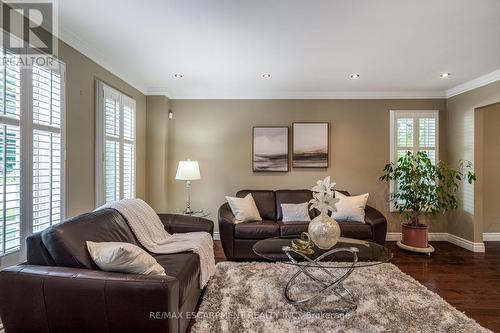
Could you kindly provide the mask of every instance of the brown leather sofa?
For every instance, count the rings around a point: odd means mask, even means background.
[[[307,230],[308,222],[282,222],[281,203],[303,203],[312,199],[312,192],[308,190],[280,190],[276,191],[264,190],[244,190],[237,192],[236,197],[245,197],[248,193],[252,194],[263,221],[234,224],[235,218],[228,204],[223,204],[218,210],[218,219],[220,236],[225,255],[229,260],[248,259],[255,259],[259,258],[252,250],[253,245],[259,240],[274,237],[299,237],[300,233]],[[379,211],[372,207],[366,205],[365,214],[365,223],[342,221],[338,221],[341,229],[341,236],[372,241],[384,245],[386,235],[387,225],[386,219]],[[310,212],[311,219],[317,216],[318,212],[314,210]],[[350,195],[345,191],[339,191],[345,194]]]
[[[29,237],[27,241],[27,263],[0,271],[0,316],[7,333],[24,332],[48,333],[105,332],[167,332],[172,333],[185,332],[189,324],[189,312],[194,311],[202,291],[199,287],[200,261],[198,255],[190,252],[164,255],[151,254],[165,269],[167,276],[151,276],[100,271],[90,257],[86,248],[86,240],[101,242],[107,241],[126,242],[141,246],[124,219],[115,209],[105,209],[75,217]],[[159,216],[167,231],[173,233],[205,231],[213,235],[213,221],[180,215],[160,214]]]

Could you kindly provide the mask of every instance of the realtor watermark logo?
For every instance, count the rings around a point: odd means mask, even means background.
[[[0,0],[0,13],[2,34],[0,35],[3,51],[1,55],[3,62],[12,64],[16,61],[19,66],[26,67],[36,65],[48,67],[52,67],[57,59],[58,43],[56,36],[57,28],[57,0]]]
[[[323,320],[342,320],[351,318],[352,313],[322,312],[292,311],[224,311],[192,312],[175,312],[153,311],[149,313],[149,319],[154,320],[181,319],[206,319],[229,320],[236,320],[240,319],[265,321],[267,320],[271,321],[287,319],[288,320],[308,320],[312,319]]]

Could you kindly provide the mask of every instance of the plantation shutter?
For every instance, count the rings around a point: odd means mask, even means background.
[[[0,255],[6,254],[20,249],[21,241],[21,171],[20,122],[21,100],[21,70],[19,66],[10,62],[0,63],[0,220]],[[6,54],[6,58],[14,58],[14,55]],[[0,49],[2,55],[4,51]]]
[[[135,101],[127,96],[123,96],[123,198],[135,198]]]
[[[419,138],[418,136],[418,151],[425,151],[431,160],[435,163],[437,163],[437,148],[436,144],[438,140],[437,137],[437,124],[438,120],[437,115],[431,116],[427,115],[416,118],[418,119]]]
[[[115,91],[106,86],[104,90],[105,116],[105,148],[104,169],[106,202],[114,201],[120,199],[120,154],[119,150],[120,130],[120,107],[119,94]]]
[[[32,196],[33,204],[32,208],[33,232],[38,232],[61,221],[63,213],[62,195],[63,175],[62,128],[61,130],[62,116],[61,108],[62,104],[62,81],[61,74],[55,71],[36,66],[34,66],[32,74],[32,105],[33,109],[32,118],[33,125],[32,138],[33,151],[32,162],[33,167],[32,172]]]
[[[96,145],[96,205],[99,205],[124,198],[135,198],[135,100],[125,95],[101,82],[97,82],[97,93],[98,99],[97,104]]]

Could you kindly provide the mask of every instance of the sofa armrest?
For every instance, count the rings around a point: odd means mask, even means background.
[[[372,207],[367,205],[365,211],[365,223],[370,225],[372,229],[372,236],[373,242],[384,245],[386,237],[387,227],[387,220],[381,212],[376,209]]]
[[[177,214],[158,214],[161,221],[164,225],[167,232],[172,233],[203,232],[201,231],[207,232],[211,235],[213,235],[214,223],[207,219],[185,215]]]
[[[227,202],[219,208],[218,213],[219,232],[222,245],[225,255],[227,259],[234,259],[234,220],[235,218]]]
[[[128,274],[62,267],[27,265],[18,265],[6,269],[0,272],[0,313],[6,332],[141,332],[178,332],[178,319],[158,319],[156,313],[173,313],[179,311],[179,283],[177,279],[169,276],[152,276]]]

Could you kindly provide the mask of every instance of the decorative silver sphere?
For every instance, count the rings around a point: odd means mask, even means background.
[[[308,232],[311,239],[318,248],[323,249],[329,249],[337,243],[340,238],[341,231],[338,223],[332,218],[326,214],[321,214],[315,218],[309,223]]]

